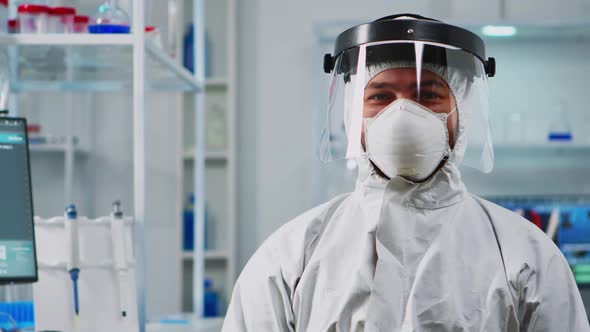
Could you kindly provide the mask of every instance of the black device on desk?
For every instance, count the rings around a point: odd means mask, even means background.
[[[0,284],[26,282],[34,282],[38,280],[34,227],[34,219],[27,130],[26,120],[22,118],[0,117]]]

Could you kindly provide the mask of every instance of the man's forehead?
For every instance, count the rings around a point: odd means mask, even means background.
[[[431,71],[424,69],[419,71],[415,68],[395,68],[391,69],[385,70],[375,75],[371,81],[378,80],[412,80],[415,82],[419,76],[421,80],[439,80],[446,83],[445,80],[435,73]]]
[[[444,87],[448,87],[447,82],[438,75],[428,70],[419,71],[415,68],[397,68],[393,69],[390,69],[383,71],[378,74],[368,83],[367,87],[383,85],[389,83],[397,85],[399,84],[408,85],[416,85],[419,78],[423,85],[426,81],[430,84],[440,85]]]

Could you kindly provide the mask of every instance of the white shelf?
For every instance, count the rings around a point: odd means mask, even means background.
[[[223,325],[224,319],[223,317],[208,318],[203,318],[195,319],[195,315],[190,313],[182,313],[182,314],[166,316],[151,322],[146,325],[146,332],[205,332],[220,331]]]
[[[587,168],[590,160],[590,145],[580,144],[569,142],[549,142],[547,143],[519,144],[497,144],[494,148],[496,169],[512,170],[521,169],[529,170],[534,169],[539,169],[556,168],[562,170],[568,170],[576,168]]]
[[[512,159],[535,158],[541,158],[559,156],[565,159],[569,158],[590,157],[590,145],[573,143],[571,142],[547,142],[549,143],[521,144],[497,144],[494,148],[495,155],[500,159]]]
[[[541,152],[545,152],[566,151],[570,152],[585,151],[590,152],[590,144],[582,144],[570,142],[548,142],[546,143],[516,144],[496,144],[494,147],[495,151],[502,152],[516,152],[520,151]]]
[[[20,92],[49,91],[97,91],[102,92],[117,91],[131,88],[131,82],[112,80],[88,81],[79,80],[70,82],[60,81],[25,80],[11,83],[13,91]],[[190,90],[188,87],[179,83],[174,84],[169,82],[147,82],[146,88],[153,90],[182,90],[180,91]],[[227,81],[220,79],[209,79],[205,81],[205,89],[218,89],[222,90],[227,89]]]
[[[87,34],[15,34],[13,35],[0,35],[0,45],[11,46],[18,55],[18,72],[16,78],[10,81],[12,92],[45,91],[113,91],[128,90],[132,88],[133,48],[133,35],[108,34],[103,35]],[[201,91],[205,84],[199,81],[175,59],[171,58],[151,41],[145,40],[146,62],[145,84],[147,89],[162,91]],[[224,80],[211,81],[212,86],[222,85]]]
[[[0,34],[0,44],[5,45],[133,45],[133,35],[129,34]]]
[[[208,161],[226,161],[228,157],[227,152],[223,151],[208,151],[210,152],[206,152],[205,159]],[[194,149],[186,149],[184,153],[183,154],[183,159],[187,161],[190,161],[194,160]]]
[[[198,90],[203,90],[202,81],[200,82],[196,80],[192,73],[182,66],[177,62],[168,56],[163,50],[156,46],[152,41],[146,40],[146,44],[147,54],[157,61],[166,68],[178,78],[190,85],[193,89]],[[148,65],[149,67],[149,60]]]
[[[226,252],[225,251],[215,250],[211,250],[209,251],[205,251],[205,259],[208,260],[226,260],[228,256]],[[182,259],[185,260],[192,260],[194,256],[192,251],[184,251],[182,254]]]
[[[206,88],[211,88],[211,89],[215,88],[219,89],[223,89],[227,88],[228,82],[226,79],[222,78],[207,78],[205,81]]]
[[[67,149],[67,148],[66,144],[31,144],[30,143],[29,148],[31,152],[57,153],[65,153]],[[74,152],[76,153],[80,153],[84,154],[89,152],[88,151],[77,146],[74,146]]]

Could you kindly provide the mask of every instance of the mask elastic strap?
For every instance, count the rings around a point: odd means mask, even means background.
[[[348,159],[357,157],[363,150],[361,144],[361,136],[363,116],[363,105],[365,68],[366,60],[366,45],[361,45],[359,48],[356,79],[354,82],[353,95],[354,93],[350,122],[350,131],[348,134],[349,138],[346,157]]]
[[[452,114],[457,112],[457,107],[455,106],[451,112],[445,114],[444,119],[445,117],[445,121],[448,121],[448,119]]]

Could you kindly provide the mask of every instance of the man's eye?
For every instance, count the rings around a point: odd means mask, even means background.
[[[430,92],[424,91],[419,94],[420,99],[431,100],[437,100],[441,98],[441,96],[433,92]]]
[[[384,94],[380,93],[382,94],[376,94],[372,95],[368,98],[369,100],[380,101],[386,101],[390,99],[390,96],[388,94]]]

